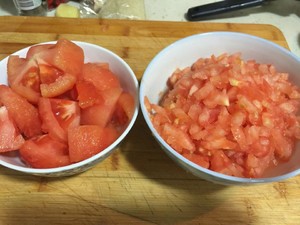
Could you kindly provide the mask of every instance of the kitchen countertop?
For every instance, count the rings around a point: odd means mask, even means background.
[[[209,20],[204,20],[207,22],[218,22],[241,23],[270,24],[279,28],[283,33],[292,52],[300,57],[300,0],[273,0],[275,1],[270,1],[266,4],[260,7],[255,7],[236,11],[220,15]],[[158,0],[145,0],[146,15],[147,19],[152,20],[186,21],[184,14],[188,8],[204,4],[215,2],[210,0],[196,0],[176,1],[176,7],[174,7],[174,0],[166,0],[162,1]]]
[[[270,24],[279,28],[283,33],[292,52],[300,57],[300,0],[269,0],[267,3],[260,7],[255,7],[236,11],[220,15],[216,17],[204,20],[208,22],[244,23],[263,24]],[[176,1],[176,5],[173,0],[144,0],[145,8],[145,15],[147,20],[176,21],[186,21],[185,14],[188,8],[204,4],[215,2],[211,0],[186,0]],[[0,1],[0,15],[16,15],[16,11],[13,4],[13,1]],[[54,15],[53,11],[48,13],[49,17]]]

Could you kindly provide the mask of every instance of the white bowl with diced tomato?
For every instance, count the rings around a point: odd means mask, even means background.
[[[138,82],[134,73],[126,62],[114,53],[102,47],[92,44],[64,39],[56,41],[38,44],[21,50],[7,57],[0,62],[0,149],[0,165],[17,171],[40,176],[64,176],[76,174],[87,170],[106,158],[113,152],[124,139],[133,126],[137,117],[139,105],[138,96]]]
[[[141,108],[144,118],[155,138],[169,156],[182,167],[196,176],[213,182],[227,185],[250,184],[274,182],[293,177],[300,173],[300,124],[299,113],[300,95],[299,91],[300,83],[300,59],[283,47],[264,39],[246,34],[231,32],[209,32],[184,38],[173,43],[158,53],[150,63],[145,71],[141,81],[139,94]]]

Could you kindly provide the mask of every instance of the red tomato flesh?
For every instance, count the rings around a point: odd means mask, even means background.
[[[107,67],[102,64],[96,63],[85,63],[83,67],[82,73],[80,77],[80,79],[85,81],[90,82],[100,91],[103,91],[108,90],[112,88],[120,88],[121,86],[119,81],[116,75],[111,72]]]
[[[24,59],[17,56],[14,55],[10,56],[9,55],[7,72],[8,78],[8,83],[13,90],[17,93],[25,98],[29,101],[33,103],[37,103],[38,99],[40,96],[40,81],[38,67],[37,63],[33,60]]]
[[[52,97],[56,97],[72,89],[74,86],[76,82],[76,77],[72,76],[74,75],[67,74],[63,74],[65,75],[60,76],[52,83],[46,84],[48,83],[43,83],[40,85],[41,93],[42,96],[45,97],[51,98]]]
[[[78,162],[86,159],[102,151],[103,150],[116,140],[119,135],[117,131],[114,128],[110,127],[103,128],[96,125],[82,125],[77,127],[69,129],[68,136],[69,151],[70,157],[71,162]]]
[[[92,106],[96,104],[103,104],[104,100],[103,97],[100,92],[94,85],[93,83],[85,81],[78,81],[76,84],[76,89],[78,94],[77,99],[79,103],[79,106],[84,109],[85,108]]]
[[[81,124],[97,125],[101,127],[105,127],[113,117],[113,114],[116,107],[116,104],[122,92],[122,88],[113,88],[115,89],[111,89],[104,91],[101,92],[101,95],[104,100],[105,101],[99,104],[95,104],[89,107],[85,108],[81,110]]]
[[[8,111],[5,106],[1,106],[3,107],[0,107],[0,152],[5,152],[19,149],[25,141],[23,137],[19,132],[13,121],[11,117],[9,116]]]
[[[9,87],[4,85],[0,85],[0,100],[7,109],[12,118],[15,122],[17,126],[24,135],[28,138],[38,135],[42,133],[41,127],[41,123],[39,115],[38,110],[24,98],[16,93],[10,88]]]
[[[117,120],[120,124],[125,124],[130,121],[133,116],[135,108],[134,109],[135,103],[133,96],[129,93],[125,92],[123,92],[118,99],[116,108],[115,113]]]
[[[46,64],[54,67],[68,74],[72,75],[76,77],[81,73],[84,62],[84,54],[82,49],[77,45],[70,41],[66,39],[59,39],[54,45],[50,45],[35,47],[37,46],[31,47],[37,49],[32,49],[32,51],[27,54],[28,59],[33,59],[39,64]]]
[[[154,126],[167,143],[188,159],[199,165],[224,174],[240,177],[261,177],[267,168],[274,166],[281,162],[289,160],[293,153],[295,143],[299,139],[300,125],[300,119],[297,115],[299,108],[300,93],[298,88],[288,81],[288,74],[276,71],[275,66],[257,63],[253,60],[243,61],[239,54],[227,55],[227,54],[198,60],[191,66],[181,70],[177,69],[170,77],[167,84],[169,88],[161,100],[159,105],[153,104],[145,97],[145,104]]]
[[[21,146],[20,151],[21,158],[31,167],[36,168],[53,168],[65,166],[70,164],[70,161],[68,152],[68,148],[67,144],[58,141],[53,139],[48,135],[43,135],[41,136],[37,136],[33,138],[28,140]]]
[[[79,126],[80,122],[80,110],[77,102],[65,99],[60,99],[40,98],[39,104],[38,106],[41,117],[42,123],[42,129],[45,133],[49,133],[49,135],[53,138],[63,142],[67,142],[67,135],[68,129],[74,127]]]

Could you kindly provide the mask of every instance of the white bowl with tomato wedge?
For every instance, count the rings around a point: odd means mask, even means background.
[[[111,154],[124,139],[132,127],[137,117],[139,104],[138,97],[138,82],[134,73],[126,62],[108,49],[92,44],[64,39],[51,42],[41,43],[23,49],[7,57],[0,62],[0,149],[0,164],[14,170],[30,174],[42,176],[64,176],[76,174],[87,170],[106,158]]]
[[[190,36],[177,41],[168,46],[155,56],[146,69],[141,81],[139,97],[142,112],[148,126],[164,151],[176,162],[186,170],[199,177],[215,183],[226,185],[245,185],[280,181],[298,175],[300,171],[300,147],[299,143],[300,133],[299,105],[300,101],[300,59],[286,49],[270,41],[251,35],[234,32],[210,32]]]

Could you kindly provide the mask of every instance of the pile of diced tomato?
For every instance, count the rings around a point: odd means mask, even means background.
[[[114,142],[125,129],[133,115],[135,107],[134,99],[132,95],[124,91],[117,76],[109,69],[109,62],[84,63],[84,53],[81,47],[66,39],[60,39],[54,44],[43,44],[30,47],[25,58],[14,55],[9,56],[7,67],[8,85],[0,84],[0,154],[7,154],[12,151],[18,151],[21,158],[28,166],[35,168],[52,168],[64,166],[84,160],[98,153]]]
[[[240,54],[228,55],[224,54],[219,56],[212,56],[208,58],[200,58],[192,66],[182,69],[177,69],[170,77],[168,81],[168,90],[164,95],[159,104],[152,104],[145,96],[145,104],[154,126],[165,141],[178,152],[191,161],[205,168],[231,176],[256,178],[263,176],[264,172],[282,162],[289,160],[292,155],[296,142],[300,137],[300,120],[298,114],[300,94],[298,88],[288,81],[288,73],[278,72],[273,65],[261,64],[253,60],[243,61]]]

